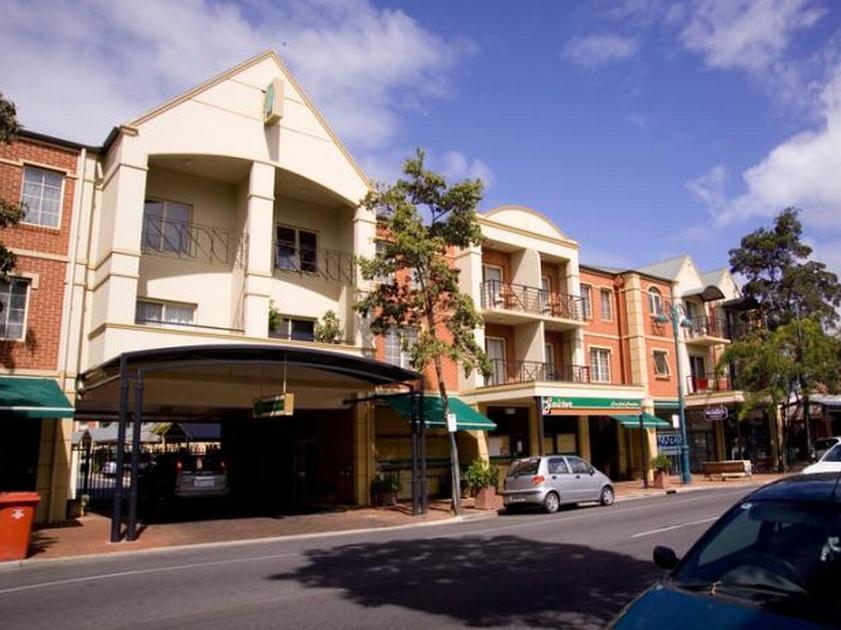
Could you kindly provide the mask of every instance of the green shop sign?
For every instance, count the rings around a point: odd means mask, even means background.
[[[635,411],[639,411],[642,403],[642,399],[618,399],[587,397],[542,397],[542,407],[544,415],[551,415],[553,410],[599,409],[610,410],[614,411],[626,409]]]

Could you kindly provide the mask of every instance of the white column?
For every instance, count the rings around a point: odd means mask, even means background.
[[[364,279],[358,265],[355,270],[355,287],[347,287],[348,297],[347,301],[345,329],[348,337],[353,340],[355,345],[370,348],[374,348],[374,340],[366,323],[353,309],[353,305],[357,300],[357,291],[364,291],[370,288],[371,282]],[[353,220],[353,254],[368,259],[374,258],[376,251],[376,217],[373,211],[360,207],[355,210]]]
[[[475,309],[480,313],[482,309],[481,294],[482,270],[482,253],[481,246],[471,246],[468,250],[460,251],[455,260],[455,265],[459,272],[459,288],[461,292],[470,296],[473,301]],[[469,389],[484,386],[484,377],[475,371],[465,377],[462,370],[458,370],[461,381],[461,389]],[[483,327],[474,330],[474,338],[479,347],[485,349],[485,331]]]
[[[244,327],[246,336],[264,338],[268,336],[268,318],[273,259],[272,252],[275,172],[271,165],[254,162],[251,168],[247,195],[246,222],[246,231],[249,239],[244,294]]]
[[[571,296],[580,296],[580,278],[578,258],[571,258],[566,265],[566,274],[565,281],[567,290]],[[572,362],[576,365],[588,365],[588,359],[586,356],[584,344],[584,327],[579,327],[573,333],[573,351]]]

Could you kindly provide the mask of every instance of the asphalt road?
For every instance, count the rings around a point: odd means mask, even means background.
[[[5,569],[0,572],[0,626],[5,630],[139,627],[160,628],[399,628],[468,626],[481,627],[601,627],[660,574],[650,560],[653,545],[666,544],[683,553],[716,517],[748,491],[743,488],[705,491],[624,502],[607,508],[597,506],[566,509],[557,515],[519,514],[477,521],[313,539],[151,553]]]

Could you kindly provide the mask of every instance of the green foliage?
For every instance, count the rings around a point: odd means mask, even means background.
[[[269,329],[273,331],[277,329],[280,323],[280,311],[274,305],[274,301],[270,299],[269,306],[269,313],[268,317]]]
[[[772,329],[789,322],[798,317],[807,316],[815,318],[825,325],[834,324],[838,319],[837,309],[841,304],[841,287],[835,274],[826,270],[826,265],[809,259],[813,249],[801,242],[802,228],[797,209],[787,208],[776,217],[772,228],[760,228],[742,238],[740,246],[729,251],[731,271],[743,275],[746,280],[743,290],[744,296],[757,302],[768,326]]]
[[[671,469],[671,462],[668,456],[664,454],[659,454],[655,457],[650,460],[650,466],[654,471],[668,473]]]
[[[375,495],[392,492],[394,493],[399,492],[401,486],[399,476],[395,474],[381,474],[371,480],[370,487],[371,493]]]
[[[435,367],[440,394],[446,400],[441,357],[446,357],[462,365],[466,375],[475,369],[487,376],[492,370],[483,350],[475,341],[474,330],[481,325],[481,318],[469,296],[459,292],[458,271],[447,263],[447,253],[480,244],[482,238],[475,211],[484,189],[480,180],[468,180],[449,185],[442,176],[424,168],[424,152],[418,149],[416,156],[405,162],[404,177],[390,187],[380,187],[365,198],[362,205],[376,213],[388,237],[383,251],[374,258],[359,260],[362,276],[369,281],[388,277],[392,280],[379,283],[354,306],[364,316],[372,316],[370,325],[373,333],[381,335],[392,329],[417,331],[417,339],[410,345],[404,340],[414,368],[420,372],[432,363]],[[411,277],[411,282],[397,280]]]
[[[498,468],[483,459],[477,457],[464,472],[464,479],[468,487],[474,490],[496,486],[498,478]]]
[[[0,143],[9,144],[14,141],[20,128],[16,115],[16,109],[13,103],[4,99],[0,92]],[[0,198],[0,229],[17,224],[23,215],[23,209],[16,201]],[[0,279],[6,279],[15,267],[16,256],[0,242]]]
[[[314,329],[314,340],[322,343],[340,343],[344,334],[339,320],[335,312],[329,309],[324,315],[320,321],[315,324]]]

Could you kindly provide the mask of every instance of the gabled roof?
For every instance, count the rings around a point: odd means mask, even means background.
[[[663,261],[635,268],[634,271],[671,280],[676,280],[679,273],[684,264],[690,261],[689,255],[682,255],[677,257]]]
[[[702,282],[705,286],[709,285],[720,286],[725,276],[728,272],[728,268],[725,267],[705,272],[700,274]]]

